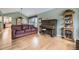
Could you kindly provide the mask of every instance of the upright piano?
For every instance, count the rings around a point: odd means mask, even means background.
[[[42,20],[41,23],[41,27],[40,25],[41,31],[42,32],[44,31],[41,29],[46,29],[44,32],[44,34],[48,34],[52,36],[52,37],[57,35],[57,19],[51,19],[47,20]]]

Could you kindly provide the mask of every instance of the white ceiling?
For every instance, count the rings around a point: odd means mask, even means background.
[[[22,14],[23,14],[29,17],[30,16],[37,15],[44,12],[54,9],[52,8],[22,8]],[[21,8],[0,8],[0,9],[3,14],[8,13],[17,12],[21,12]]]

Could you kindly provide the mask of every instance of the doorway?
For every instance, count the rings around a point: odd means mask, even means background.
[[[4,28],[10,28],[12,24],[12,17],[6,16],[5,15],[3,21],[4,19],[3,23],[4,21]]]

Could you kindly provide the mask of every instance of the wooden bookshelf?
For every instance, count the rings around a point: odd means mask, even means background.
[[[66,10],[64,13],[64,38],[71,39],[73,39],[73,35],[74,29],[73,21],[74,11],[69,9],[70,10]]]

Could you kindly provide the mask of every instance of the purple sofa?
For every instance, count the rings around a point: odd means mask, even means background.
[[[12,25],[11,30],[12,28],[12,39],[13,39],[27,35],[28,35],[32,34],[37,33],[38,29],[32,25]]]

